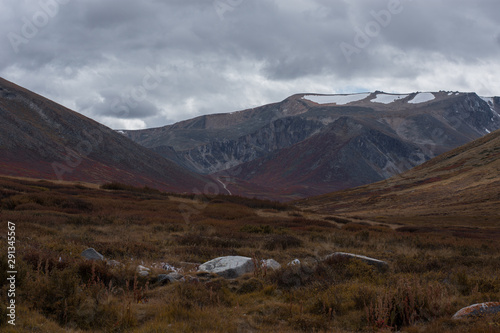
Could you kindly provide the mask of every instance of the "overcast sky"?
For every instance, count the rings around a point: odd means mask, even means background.
[[[0,1],[0,76],[49,98],[115,129],[134,129],[162,126],[203,114],[235,111],[282,100],[295,93],[345,93],[367,91],[405,92],[446,90],[473,91],[485,96],[500,95],[500,0],[361,0],[357,1],[323,0],[96,0]]]

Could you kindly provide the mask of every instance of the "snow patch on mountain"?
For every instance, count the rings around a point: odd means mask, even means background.
[[[392,103],[397,100],[403,99],[409,96],[408,94],[405,95],[391,94],[380,93],[376,95],[376,98],[371,100],[371,102],[377,103],[388,104]]]
[[[432,93],[428,92],[426,93],[419,93],[411,100],[407,103],[416,104],[427,102],[435,99],[435,95]]]
[[[371,93],[359,93],[361,94],[338,95],[306,95],[301,98],[320,104],[331,104],[344,105],[353,102],[359,101],[368,97]]]
[[[478,96],[487,103],[490,108],[490,109],[496,116],[500,117],[500,115],[496,110],[494,107],[494,98],[492,97],[486,97]]]

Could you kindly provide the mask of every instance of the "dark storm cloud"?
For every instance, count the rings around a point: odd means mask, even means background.
[[[116,128],[133,128],[158,126],[204,113],[226,112],[280,100],[294,93],[306,91],[328,93],[367,90],[407,91],[445,89],[476,91],[483,94],[500,94],[500,84],[490,73],[499,70],[500,25],[496,17],[500,9],[500,2],[493,0],[447,0],[437,1],[381,0],[336,1],[326,0],[190,0],[150,1],[117,0],[43,0],[0,3],[0,75]]]

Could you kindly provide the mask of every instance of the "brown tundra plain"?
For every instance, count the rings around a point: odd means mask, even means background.
[[[301,202],[296,205],[231,196],[179,195],[114,183],[99,186],[80,183],[61,183],[39,180],[0,178],[2,237],[2,253],[7,253],[7,220],[16,224],[16,326],[8,324],[8,310],[2,305],[0,318],[1,332],[375,332],[500,332],[499,314],[456,320],[451,318],[455,312],[471,304],[500,300],[500,231],[495,223],[467,228],[457,221],[434,228],[423,227],[409,218],[403,226],[397,217],[375,217],[370,219],[349,214],[340,215],[319,213]],[[235,279],[228,279],[196,270],[198,265],[217,257],[234,255],[252,257],[257,270]],[[376,258],[389,263],[384,270],[361,261],[339,257],[323,258],[335,252],[347,252]],[[8,301],[7,256],[1,256],[2,304]],[[158,275],[168,273],[176,267],[184,279],[173,283],[159,283]],[[108,260],[86,261],[80,254],[87,248],[94,248]],[[276,270],[259,266],[260,260],[273,258],[282,265]],[[137,265],[149,268],[148,274],[138,274]],[[301,265],[286,265],[294,259],[299,259]]]

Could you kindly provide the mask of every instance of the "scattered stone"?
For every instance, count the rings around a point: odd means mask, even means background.
[[[262,260],[261,263],[262,268],[270,268],[274,270],[278,270],[282,267],[281,266],[278,262],[273,259],[268,259],[266,260]]]
[[[336,252],[334,253],[329,255],[324,258],[323,260],[327,260],[333,257],[337,257],[352,258],[358,259],[370,265],[374,266],[381,271],[386,271],[388,268],[388,263],[384,261],[372,258],[366,256],[353,254],[342,252]]]
[[[157,283],[162,284],[162,285],[168,283],[173,282],[169,277],[167,274],[159,274],[157,278]]]
[[[213,273],[228,279],[236,278],[244,274],[249,273],[254,271],[255,267],[252,259],[247,257],[239,256],[228,256],[226,257],[220,257],[209,261],[199,266],[198,270]]]
[[[164,284],[169,283],[173,283],[186,280],[185,279],[181,274],[174,272],[175,273],[166,274],[162,274],[158,275],[157,282],[163,285]]]
[[[137,272],[139,276],[145,277],[149,275],[150,271],[150,269],[144,266],[140,265],[138,265],[136,269]]]
[[[179,269],[173,266],[168,263],[164,263],[162,266],[163,269],[169,271],[178,271]]]
[[[167,275],[169,276],[169,277],[179,281],[184,279],[184,276],[176,272],[174,272]]]
[[[96,250],[92,248],[89,248],[85,250],[80,254],[86,259],[89,260],[93,260],[100,261],[104,260],[104,256],[96,251]]]
[[[495,314],[500,313],[500,302],[486,302],[484,303],[480,303],[471,305],[460,310],[453,315],[452,319],[460,319],[472,317],[479,317],[490,314]]]
[[[123,265],[119,262],[115,260],[108,260],[106,261],[107,265],[114,267],[115,267]]]
[[[301,264],[301,263],[299,259],[295,259],[293,260],[286,265],[288,266],[296,266]]]

